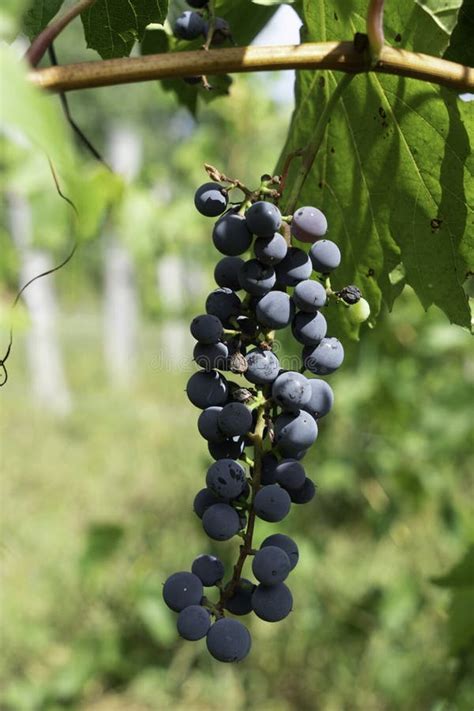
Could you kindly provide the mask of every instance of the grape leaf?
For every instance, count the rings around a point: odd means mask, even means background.
[[[457,23],[451,35],[449,46],[444,55],[446,59],[464,64],[471,67],[474,67],[474,43],[472,39],[474,36],[474,0],[465,0],[459,10],[458,19]]]
[[[471,649],[474,639],[474,546],[470,545],[463,557],[446,575],[433,579],[434,583],[440,586],[450,588],[451,596],[448,615],[448,628],[451,650],[456,653]]]
[[[23,30],[31,40],[37,36],[48,24],[52,18],[56,15],[63,4],[64,0],[34,0],[29,3],[29,7],[24,15],[22,24]]]
[[[371,305],[373,319],[384,300],[390,308],[404,283],[411,285],[425,308],[436,303],[451,321],[468,327],[470,314],[462,286],[468,271],[468,222],[472,225],[473,165],[466,123],[472,121],[472,106],[463,105],[452,91],[409,79],[372,73],[355,76],[333,112],[323,144],[300,196],[299,204],[316,204],[326,213],[330,227],[328,235],[340,244],[345,259],[337,272],[338,288],[349,282],[357,284]],[[427,6],[406,0],[386,5],[385,37],[400,47],[441,56],[450,40],[447,28],[454,26],[457,9],[453,6],[441,24]],[[339,79],[335,72],[299,72],[296,90],[296,106],[288,139],[280,163],[288,152],[306,146],[321,111]],[[346,39],[365,29],[366,0],[354,1],[350,13],[344,0],[330,2],[304,0],[303,13],[307,41]],[[339,321],[335,326],[336,331],[356,332],[339,308]],[[395,271],[405,276],[393,279]]]
[[[92,6],[82,13],[81,17],[88,48],[94,49],[104,58],[110,58],[128,56],[135,42],[142,39],[147,25],[151,23],[164,24],[168,8],[168,0],[98,0]]]

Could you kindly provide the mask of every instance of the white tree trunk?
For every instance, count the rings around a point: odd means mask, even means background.
[[[137,341],[139,329],[139,302],[136,285],[136,277],[134,261],[129,251],[120,240],[120,236],[113,232],[113,228],[105,237],[104,260],[104,287],[103,306],[104,328],[104,356],[108,375],[113,385],[127,388],[133,383],[137,358]],[[108,155],[111,168],[122,176],[130,182],[137,174],[141,163],[142,148],[140,140],[133,131],[123,126],[115,126],[110,133]]]
[[[65,373],[60,343],[57,330],[58,307],[53,282],[53,274],[40,278],[28,287],[21,296],[30,315],[31,325],[26,337],[26,352],[33,397],[40,406],[56,414],[65,415],[72,410],[72,400]],[[54,264],[50,255],[44,250],[35,249],[31,246],[32,238],[31,211],[26,199],[17,194],[9,194],[8,199],[9,216],[12,237],[20,255],[20,275],[19,284],[20,288],[28,281],[34,277],[53,268]]]

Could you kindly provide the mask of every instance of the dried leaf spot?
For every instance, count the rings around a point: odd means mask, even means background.
[[[397,34],[394,39],[395,39],[395,42],[401,42],[402,40],[402,35],[399,33],[397,33]]]
[[[384,119],[386,118],[386,113],[383,107],[379,107],[378,112],[381,118]]]
[[[368,277],[372,277],[376,274],[375,273],[374,269],[370,268],[369,269],[366,276]]]
[[[430,223],[433,233],[440,229],[440,228],[442,224],[442,220],[437,218],[433,218]]]

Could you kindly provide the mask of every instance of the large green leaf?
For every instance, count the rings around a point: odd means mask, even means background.
[[[404,78],[372,73],[355,77],[332,114],[323,144],[300,196],[299,204],[317,204],[327,214],[330,230],[328,235],[341,245],[345,260],[337,273],[338,286],[353,282],[361,287],[375,315],[384,299],[390,307],[405,282],[413,287],[425,308],[436,303],[454,323],[469,326],[470,314],[462,286],[468,270],[467,225],[472,224],[473,166],[466,123],[472,121],[472,107],[463,105],[452,92],[432,85]],[[402,48],[442,55],[449,41],[448,28],[455,24],[456,6],[440,22],[426,2],[422,5],[409,0],[386,5],[385,37]],[[296,105],[288,140],[282,155],[307,144],[320,114],[339,78],[335,72],[299,72],[296,91]],[[303,14],[308,40],[332,40],[350,37],[365,29],[366,0],[355,0],[350,11],[345,0],[330,2],[304,0]],[[334,329],[353,331],[342,314]]]
[[[445,58],[453,61],[462,63],[471,67],[474,67],[474,44],[473,40],[474,34],[474,0],[464,0],[459,11],[457,24],[451,35],[449,46],[444,54]]]
[[[25,13],[23,20],[23,29],[31,40],[35,37],[47,26],[50,21],[57,13],[63,4],[64,0],[33,0]]]
[[[88,47],[94,49],[104,58],[108,58],[128,56],[135,42],[141,40],[144,34],[146,26],[151,23],[157,23],[162,24],[165,20],[168,8],[168,0],[98,0],[92,6],[81,15]]]

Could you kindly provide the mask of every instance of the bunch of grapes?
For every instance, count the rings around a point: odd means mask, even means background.
[[[295,541],[279,532],[269,536],[254,550],[253,537],[256,519],[277,523],[288,515],[291,508],[312,501],[316,487],[300,462],[318,437],[318,421],[330,411],[334,398],[330,385],[321,376],[331,375],[343,363],[344,351],[339,339],[328,336],[323,310],[329,297],[352,305],[360,301],[360,291],[353,285],[335,294],[330,288],[328,275],[340,264],[341,255],[336,243],[323,238],[328,228],[324,214],[315,207],[299,207],[292,216],[282,216],[277,204],[279,179],[264,175],[259,189],[253,192],[207,165],[210,176],[220,180],[201,185],[195,193],[195,206],[203,216],[218,217],[211,235],[216,249],[224,255],[214,268],[217,287],[206,299],[206,313],[193,318],[191,332],[196,341],[193,358],[200,369],[188,379],[187,394],[192,404],[201,410],[196,423],[214,461],[207,471],[205,487],[194,498],[194,510],[208,536],[215,541],[226,541],[237,535],[242,539],[238,560],[226,582],[224,565],[218,557],[203,553],[193,561],[190,572],[176,572],[166,580],[162,594],[168,607],[179,613],[177,624],[179,635],[190,641],[206,637],[208,651],[218,660],[225,662],[241,661],[250,651],[251,637],[247,627],[235,618],[253,612],[261,619],[273,623],[285,618],[293,608],[293,596],[285,582],[300,556]],[[289,327],[302,348],[302,367],[298,370],[283,370],[273,348],[275,331]],[[245,191],[242,203],[229,203],[229,192],[236,187]],[[255,583],[241,574],[248,555]],[[215,586],[219,597],[214,603],[203,590]],[[293,240],[312,244],[308,253],[293,244]],[[247,259],[241,257],[253,247],[253,256]],[[318,377],[305,377],[306,371]]]

